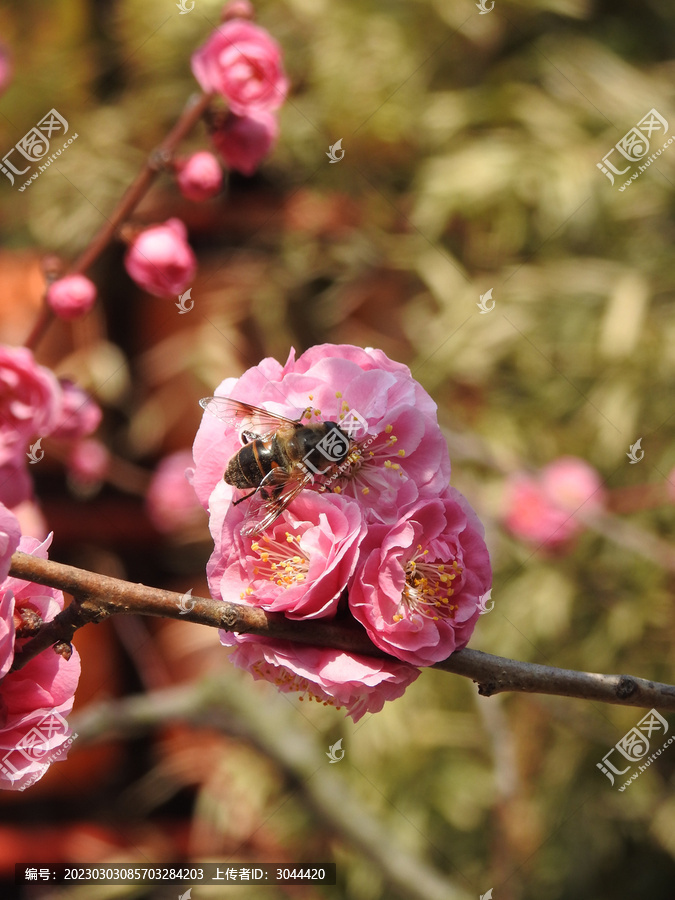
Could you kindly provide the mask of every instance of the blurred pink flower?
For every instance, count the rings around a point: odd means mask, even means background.
[[[193,464],[192,453],[188,450],[182,450],[169,455],[160,462],[154,474],[146,496],[146,511],[155,528],[162,533],[177,531],[200,520],[203,515],[193,487],[186,478],[186,470]]]
[[[39,505],[33,500],[28,499],[23,501],[10,510],[16,517],[19,523],[22,535],[32,537],[42,541],[46,539],[49,533],[49,528]]]
[[[61,392],[56,378],[50,370],[36,363],[31,352],[23,347],[13,348],[0,345],[0,467],[10,464],[15,468],[20,462],[25,463],[23,456],[30,438],[49,434],[57,424],[61,406]]]
[[[506,481],[505,508],[505,524],[514,535],[530,542],[550,546],[561,544],[583,529],[583,520],[575,513],[580,512],[584,515],[592,514],[604,509],[605,495],[600,477],[596,470],[582,459],[571,457],[562,457],[545,467],[536,475],[517,472]]]
[[[106,447],[101,441],[92,438],[77,442],[71,449],[68,459],[68,468],[69,474],[75,482],[84,485],[101,482],[105,477],[108,471],[110,460],[110,455]]]
[[[382,650],[414,665],[425,666],[444,659],[467,644],[479,615],[479,601],[490,587],[492,578],[489,555],[483,537],[483,527],[466,500],[456,489],[448,486],[441,497],[416,504],[392,526],[372,526],[363,544],[361,561],[355,577],[349,587],[349,606],[355,618],[363,624],[373,642]]]
[[[219,162],[213,154],[204,150],[194,154],[184,161],[177,164],[177,184],[183,196],[192,201],[197,202],[205,201],[213,197],[222,189],[223,175]]]
[[[304,491],[264,534],[256,539],[242,537],[240,528],[246,514],[241,505],[232,508],[227,500],[219,504],[216,491],[212,498],[210,524],[216,547],[207,566],[211,596],[231,602],[244,602],[271,612],[285,613],[289,618],[334,617],[342,593],[356,566],[360,545],[366,530],[365,521],[357,504],[334,495]],[[223,483],[222,494],[228,487]]]
[[[359,503],[368,521],[395,523],[403,510],[419,500],[438,496],[449,482],[450,462],[446,445],[436,419],[436,405],[411,375],[407,367],[390,360],[381,351],[344,345],[325,344],[310,349],[296,360],[292,349],[285,366],[269,357],[237,378],[226,378],[214,392],[218,395],[230,396],[291,418],[299,418],[308,406],[314,409],[312,421],[335,421],[344,424],[347,411],[356,411],[365,422],[366,433],[359,436],[364,453],[330,483],[330,490]],[[210,495],[221,480],[228,462],[242,445],[237,428],[226,425],[208,411],[203,416],[193,447],[195,465],[190,474],[199,500],[208,509]]]
[[[356,722],[367,712],[374,713],[381,710],[385,701],[401,697],[405,690],[419,675],[419,670],[412,666],[386,659],[357,655],[329,648],[314,647],[251,635],[220,632],[222,644],[236,647],[229,657],[233,664],[250,672],[255,680],[262,679],[273,683],[281,693],[296,692],[307,698],[338,709],[345,707],[348,715]]]
[[[63,440],[75,440],[92,434],[99,426],[102,416],[101,409],[88,393],[73,382],[67,379],[61,379],[61,407],[58,421],[55,428],[50,432],[50,436]]]
[[[670,472],[667,477],[666,488],[667,495],[670,502],[675,502],[675,467]]]
[[[18,546],[21,535],[21,531],[19,523],[15,515],[0,502],[0,581],[2,581],[8,576],[11,558]]]
[[[194,278],[197,267],[196,258],[187,241],[187,231],[183,222],[175,217],[160,225],[153,226],[140,233],[132,242],[125,257],[125,267],[131,278],[143,289],[156,296],[170,296],[182,293]]]
[[[284,103],[288,89],[288,81],[283,70],[280,47],[266,30],[242,19],[232,19],[215,30],[204,44],[192,56],[191,62],[193,74],[205,93],[219,93],[225,98],[232,112],[243,115],[262,110],[275,110]]]
[[[275,115],[269,112],[261,111],[245,116],[238,116],[232,113],[227,118],[224,124],[211,134],[211,140],[227,166],[247,176],[253,175],[263,160],[270,152],[278,137],[279,127]]]
[[[29,502],[33,496],[33,483],[28,471],[27,459],[21,457],[15,462],[11,462],[0,467],[0,502],[12,510],[24,502]]]
[[[46,297],[48,305],[57,316],[65,320],[71,320],[79,317],[89,312],[95,303],[97,292],[96,287],[91,280],[80,274],[74,274],[63,277],[52,283],[48,288]]]
[[[230,19],[237,18],[253,20],[255,17],[255,12],[252,3],[247,0],[230,0],[223,8],[221,14],[221,22],[229,21]]]
[[[0,44],[0,96],[5,93],[11,82],[13,73],[13,68],[11,58],[9,51],[4,45]]]
[[[55,758],[64,758],[71,739],[71,732],[64,718],[71,710],[80,672],[80,661],[74,647],[69,661],[49,649],[39,654],[22,669],[5,675],[0,685],[0,787],[11,790],[22,790],[41,778]],[[5,667],[7,659],[13,655],[15,641],[19,646],[29,638],[17,639],[15,630],[23,612],[31,612],[44,622],[52,620],[65,606],[61,591],[7,576],[0,586],[0,612],[4,624],[0,638],[0,670]],[[21,537],[19,550],[46,560],[51,537],[41,543],[31,537]],[[6,628],[11,616],[12,625]]]

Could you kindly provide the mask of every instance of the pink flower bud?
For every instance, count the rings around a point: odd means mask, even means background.
[[[92,434],[99,426],[102,416],[101,409],[97,404],[84,390],[74,383],[66,379],[60,379],[62,392],[60,416],[56,427],[50,432],[51,436],[63,440],[76,440]]]
[[[217,194],[222,187],[223,175],[219,162],[214,155],[209,152],[204,151],[196,153],[183,162],[178,164],[177,182],[180,190],[184,197],[195,202],[201,202],[209,199]]]
[[[252,4],[247,0],[231,0],[231,2],[226,3],[221,14],[221,21],[225,22],[235,18],[253,20],[255,17],[255,12]]]
[[[69,475],[77,482],[86,485],[102,481],[108,470],[110,458],[108,450],[101,442],[95,439],[89,439],[79,442],[73,447],[68,460]]]
[[[275,116],[268,112],[260,112],[246,116],[230,115],[223,126],[215,131],[211,136],[214,145],[228,167],[248,176],[252,175],[271,150],[278,136],[278,123]]]
[[[187,241],[187,231],[183,222],[175,217],[162,224],[150,227],[137,236],[133,241],[125,257],[125,267],[131,278],[143,289],[156,296],[170,296],[182,293],[188,286],[195,276],[197,264],[195,256]]]
[[[229,21],[214,31],[205,43],[192,56],[191,63],[193,74],[205,93],[217,93],[223,96],[234,113],[248,116],[251,112],[277,109],[285,101],[288,90],[288,81],[284,73],[281,57],[281,48],[266,30],[240,18]]]
[[[93,306],[97,295],[96,287],[91,280],[80,274],[73,274],[60,279],[51,284],[47,292],[47,301],[53,312],[59,317],[65,320],[75,319],[89,312]]]

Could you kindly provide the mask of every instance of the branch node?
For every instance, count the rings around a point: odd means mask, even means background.
[[[225,608],[221,614],[221,619],[224,625],[229,628],[233,628],[236,624],[239,617],[236,611],[231,608]]]
[[[496,692],[497,688],[497,684],[493,682],[488,682],[482,683],[478,682],[478,692],[480,696],[490,697]]]
[[[616,690],[616,695],[618,699],[625,699],[629,697],[638,690],[638,686],[634,679],[627,675],[621,675]]]

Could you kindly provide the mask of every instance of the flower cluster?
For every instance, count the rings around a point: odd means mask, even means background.
[[[443,659],[467,644],[479,615],[479,601],[491,585],[490,562],[481,524],[463,496],[449,485],[450,462],[433,401],[404,366],[393,361],[380,351],[345,345],[314,346],[296,360],[293,350],[284,365],[268,358],[236,379],[225,379],[215,393],[309,424],[337,422],[343,439],[354,417],[362,430],[339,463],[322,469],[261,534],[246,528],[248,501],[234,503],[242,493],[222,479],[229,461],[243,445],[235,420],[224,421],[205,411],[193,448],[194,466],[188,473],[200,501],[208,511],[214,550],[206,570],[212,595],[230,602],[241,602],[297,619],[331,619],[348,613],[365,627],[374,644],[401,663],[246,635],[224,634],[221,642],[234,648],[231,661],[287,691],[296,691],[329,705],[345,706],[354,719],[381,709],[385,700],[400,696],[419,673],[417,669]]]
[[[42,623],[50,621],[64,608],[63,592],[8,576],[11,556],[16,549],[46,559],[51,537],[41,543],[32,537],[20,537],[19,521],[0,503],[0,785],[3,789],[23,790],[43,776],[54,758],[65,758],[71,739],[71,732],[64,718],[72,709],[74,693],[80,676],[80,659],[74,648],[68,659],[51,651],[39,654],[18,671],[10,671],[16,650],[34,634]]]
[[[36,363],[31,351],[24,348],[14,348],[0,345],[0,502],[12,509],[33,497],[32,479],[29,474],[30,459],[27,455],[30,441],[48,436],[77,443],[97,429],[101,418],[101,410],[82,389],[68,380],[58,380],[49,369]],[[33,463],[41,459],[44,451],[41,447],[32,457]]]
[[[228,168],[248,176],[253,175],[276,142],[280,130],[276,114],[286,99],[289,84],[283,69],[281,48],[266,30],[248,21],[254,15],[250,4],[238,2],[225,7],[224,21],[194,53],[191,61],[193,74],[206,95],[221,96],[228,106],[225,112],[212,113],[208,116],[212,144]],[[144,290],[156,296],[165,297],[180,294],[190,286],[197,269],[196,259],[187,239],[187,230],[181,219],[173,218],[161,224],[155,224],[139,232],[131,241],[125,260],[125,267],[130,277]],[[208,201],[220,192],[223,182],[222,170],[217,158],[209,151],[201,150],[188,157],[176,159],[173,165],[179,190],[186,199],[196,202]],[[80,276],[70,276],[71,280],[63,279],[52,288],[49,299],[53,310],[64,318],[82,314],[94,302],[95,288]]]

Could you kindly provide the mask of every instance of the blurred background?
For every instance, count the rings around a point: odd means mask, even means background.
[[[472,0],[256,2],[257,21],[281,43],[291,84],[276,151],[251,179],[233,173],[219,198],[198,205],[183,199],[170,175],[161,176],[131,219],[136,226],[182,217],[199,261],[191,313],[179,316],[173,301],[142,294],[123,270],[124,244],[113,243],[90,272],[101,297],[93,313],[72,325],[56,321],[35,350],[38,360],[90,390],[105,412],[98,436],[111,454],[107,479],[82,482],[46,439],[44,460],[33,474],[56,560],[180,592],[206,593],[204,568],[212,547],[205,517],[173,481],[161,493],[165,505],[147,502],[148,487],[162,459],[190,448],[200,418],[199,398],[268,355],[281,359],[324,341],[377,347],[408,366],[437,403],[453,461],[453,479],[484,520],[494,568],[493,611],[480,619],[470,646],[500,655],[565,667],[673,681],[673,466],[675,151],[672,147],[622,193],[595,166],[630,128],[654,108],[675,128],[675,7],[669,1],[500,0],[483,16]],[[448,881],[462,900],[494,889],[494,900],[607,900],[635,896],[672,900],[675,880],[675,750],[664,755],[622,794],[595,766],[645,711],[538,695],[480,697],[470,680],[426,670],[402,698],[357,725],[333,711],[283,695],[230,666],[214,632],[189,623],[121,618],[77,633],[83,671],[71,723],[79,735],[68,757],[25,793],[0,793],[1,895],[36,898],[175,897],[179,888],[12,888],[14,862],[338,862],[337,887],[267,887],[264,897],[376,899],[430,896],[417,872]],[[55,253],[67,264],[80,253],[196,89],[189,57],[219,23],[221,2],[201,0],[184,16],[170,0],[27,0],[0,4],[0,39],[13,57],[13,81],[0,101],[3,154],[53,107],[79,136],[57,163],[21,194],[3,179],[0,215],[0,340],[23,343],[43,302],[42,258]],[[541,548],[506,530],[508,476],[572,455],[597,468],[606,492],[606,517],[559,547]],[[370,844],[320,798],[322,779],[332,778],[373,839]],[[193,897],[259,897],[260,887],[193,889]],[[202,123],[180,149],[185,153],[209,147]],[[324,752],[341,737],[346,752],[341,764],[328,767]],[[637,466],[625,456],[638,437],[646,454]],[[325,153],[340,138],[346,155],[331,165]],[[483,316],[476,304],[489,289],[496,307]]]

